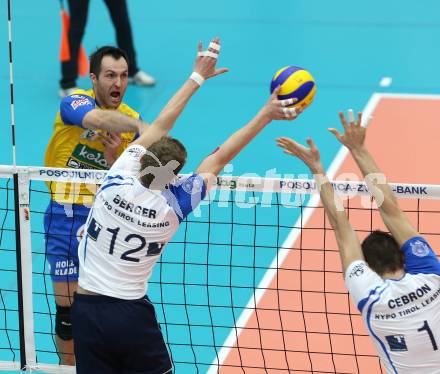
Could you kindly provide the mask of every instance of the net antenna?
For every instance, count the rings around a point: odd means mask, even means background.
[[[10,90],[10,101],[11,123],[12,158],[12,162],[15,172],[16,168],[16,150],[15,127],[15,121],[14,98],[14,94],[13,71],[13,66],[12,43],[12,33],[11,10],[11,0],[7,0],[8,12],[8,41],[9,49],[8,47],[9,53],[9,68]]]
[[[10,89],[10,100],[11,122],[12,157],[13,167],[14,196],[15,216],[15,227],[16,233],[15,237],[16,245],[17,282],[18,298],[18,305],[19,311],[18,315],[19,323],[20,355],[20,368],[25,369],[27,365],[26,360],[26,355],[24,325],[23,302],[23,291],[21,247],[20,213],[19,192],[19,179],[16,160],[16,148],[15,125],[14,95],[13,72],[12,36],[11,7],[11,0],[7,0],[8,14],[8,33],[9,67]]]

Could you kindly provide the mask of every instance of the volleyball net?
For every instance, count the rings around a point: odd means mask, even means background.
[[[153,303],[175,366],[175,373],[364,373],[372,374],[384,372],[357,309],[351,302],[344,284],[335,237],[320,204],[315,184],[312,180],[250,178],[222,176],[199,207],[182,223],[180,229],[166,248],[149,283],[148,294]],[[46,183],[69,182],[99,185],[105,176],[104,171],[19,167],[16,174],[11,166],[0,166],[0,370],[11,371],[23,368],[37,372],[74,372],[73,368],[60,366],[55,344],[55,307],[54,294],[47,261],[43,220],[50,197]],[[395,184],[393,188],[402,207],[418,230],[434,248],[440,248],[440,186]],[[361,239],[376,228],[385,230],[376,207],[363,182],[334,182],[334,187],[341,195],[351,222]],[[76,229],[71,231],[72,239],[79,235]]]

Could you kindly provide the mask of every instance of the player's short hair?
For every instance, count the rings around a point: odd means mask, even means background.
[[[394,237],[387,233],[380,230],[375,230],[366,237],[362,243],[362,248],[363,254],[367,263],[371,269],[380,275],[390,272],[394,272],[404,268],[404,255]]]
[[[105,56],[112,56],[115,60],[119,60],[121,57],[125,59],[128,65],[129,64],[127,53],[123,50],[119,48],[112,46],[103,46],[98,49],[90,55],[90,73],[94,73],[97,78],[101,70],[101,66],[102,60]]]
[[[173,171],[176,176],[181,170],[186,162],[187,152],[183,144],[179,140],[166,136],[154,143],[148,148],[148,152],[141,157],[141,175],[140,180],[143,186],[148,188],[154,179],[156,177],[151,173],[143,173],[144,170],[149,167],[154,167],[165,166],[169,162],[174,160],[178,162],[179,166]],[[161,161],[159,165],[157,160]]]

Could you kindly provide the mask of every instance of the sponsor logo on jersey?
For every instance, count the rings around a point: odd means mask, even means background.
[[[78,270],[77,266],[75,264],[72,260],[64,260],[60,261],[56,261],[55,265],[54,274],[60,276],[77,274]]]
[[[70,103],[71,107],[75,110],[79,107],[85,105],[93,105],[91,101],[89,99],[84,97],[79,97],[81,98],[77,98]]]
[[[69,158],[66,164],[69,167],[78,169],[81,168],[81,163],[76,160],[72,158]]]
[[[130,147],[127,151],[129,154],[136,158],[140,158],[145,152],[141,147]]]
[[[358,277],[364,273],[364,270],[365,264],[359,264],[355,266],[354,267],[350,273],[349,276],[349,278]]]
[[[399,334],[397,335],[393,335],[385,336],[386,339],[389,345],[391,351],[408,351],[404,335]]]
[[[80,136],[80,138],[89,140],[94,141],[99,135],[100,134],[96,131],[90,129],[86,129]]]
[[[429,248],[426,243],[422,242],[424,241],[416,240],[410,244],[412,252],[415,256],[422,257],[424,257],[428,255],[429,253]]]
[[[90,238],[95,241],[97,241],[99,234],[100,233],[102,229],[102,225],[98,223],[95,219],[96,218],[92,218],[87,228],[87,233]]]
[[[82,162],[87,164],[89,168],[105,169],[109,167],[103,153],[84,144],[78,144],[75,148],[72,153],[72,158],[76,159],[77,161]]]
[[[80,169],[103,169],[100,167],[92,166],[92,165],[81,162],[71,157],[72,158],[69,158],[66,164],[69,168]]]
[[[147,253],[147,257],[154,256],[156,256],[160,254],[165,245],[165,243],[149,243]]]
[[[202,184],[199,178],[190,178],[192,179],[188,179],[183,182],[182,187],[185,192],[189,194],[193,194],[200,193],[202,189]]]

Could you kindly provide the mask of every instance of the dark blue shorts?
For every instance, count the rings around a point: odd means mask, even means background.
[[[50,267],[50,273],[51,277],[54,282],[76,282],[78,278],[79,261],[78,260],[78,247],[88,215],[90,209],[82,205],[69,204],[61,205],[53,201],[51,201],[45,212],[44,218],[44,222],[46,246],[46,257]]]
[[[105,296],[99,296],[75,294],[71,314],[76,362],[76,369],[78,374],[89,374],[93,373],[106,374],[120,373],[129,374],[160,374],[172,372],[172,363],[157,320],[154,308],[150,301],[146,298],[135,300],[123,300]]]

